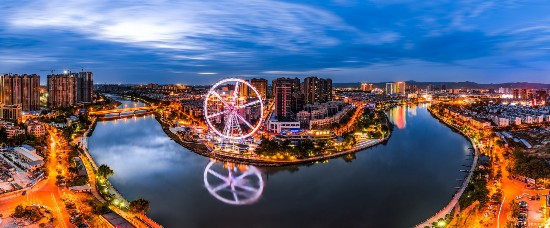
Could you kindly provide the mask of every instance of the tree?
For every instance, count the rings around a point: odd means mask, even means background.
[[[344,143],[346,147],[347,148],[348,148],[355,145],[356,143],[356,139],[354,135],[352,134],[346,134],[344,137]]]
[[[315,146],[313,141],[309,139],[305,139],[305,140],[300,141],[299,145],[296,147],[298,151],[299,154],[304,157],[308,157],[309,153],[313,150],[314,150]]]
[[[500,203],[501,202],[503,198],[502,192],[499,188],[491,197],[491,201]]]
[[[111,209],[109,208],[109,204],[108,202],[102,203],[95,199],[93,200],[89,200],[88,203],[92,208],[92,213],[99,215],[101,215],[106,214],[111,212]]]
[[[11,215],[16,218],[20,218],[24,216],[25,209],[24,209],[22,205],[17,205],[13,214]]]
[[[140,198],[130,202],[130,211],[134,212],[135,213],[139,213],[143,214],[148,211],[150,207],[149,203],[150,202],[144,199]]]
[[[290,147],[291,143],[291,140],[287,139],[286,139],[282,141],[281,140],[280,146],[280,150],[282,151],[286,151],[290,150],[291,146]]]
[[[12,215],[13,217],[18,218],[23,218],[33,221],[31,222],[36,222],[40,220],[40,219],[44,217],[40,212],[38,208],[39,207],[32,206],[28,206],[24,207],[21,205],[17,205],[14,212]]]
[[[4,142],[8,141],[7,140],[8,135],[6,130],[3,126],[1,129],[0,127],[0,141]]]
[[[114,175],[114,171],[108,166],[104,164],[103,164],[98,167],[98,172],[97,172],[99,176],[105,178],[105,179],[113,175]]]
[[[277,140],[270,140],[264,137],[262,137],[261,142],[255,152],[258,154],[262,155],[266,155],[271,156],[275,154],[280,151],[279,142],[278,144]]]
[[[510,208],[512,209],[510,209],[512,213],[512,217],[518,217],[520,214],[520,208],[519,204],[516,200],[512,200],[510,203]]]
[[[514,161],[512,171],[513,173],[528,177],[535,179],[544,178],[550,176],[550,164],[543,160],[543,159],[532,156],[528,156],[519,150],[515,150],[512,155],[513,155]]]

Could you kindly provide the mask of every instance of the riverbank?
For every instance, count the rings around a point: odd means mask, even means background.
[[[386,145],[375,146],[356,154],[352,153],[339,158],[317,162],[279,167],[256,167],[263,181],[263,191],[258,201],[242,206],[228,205],[209,192],[203,179],[204,173],[209,175],[210,189],[214,189],[217,179],[210,175],[208,164],[215,161],[214,171],[226,176],[226,167],[235,167],[238,174],[254,168],[244,165],[228,165],[190,151],[169,138],[156,119],[151,116],[133,121],[110,121],[100,122],[89,140],[89,152],[98,164],[108,164],[115,172],[115,176],[110,179],[111,183],[127,197],[139,196],[152,202],[148,215],[166,227],[191,226],[224,226],[218,218],[231,217],[233,226],[256,227],[266,223],[274,227],[307,226],[314,220],[319,224],[331,224],[338,217],[338,223],[346,227],[358,226],[377,227],[412,227],[442,208],[457,190],[452,187],[462,185],[455,178],[464,178],[468,173],[456,172],[472,161],[463,161],[467,157],[464,153],[469,144],[465,138],[452,132],[450,128],[445,127],[429,114],[425,106],[411,106],[410,111],[400,112],[408,116],[406,128],[395,127]],[[317,216],[327,211],[318,207],[320,198],[326,207],[335,209],[330,218]],[[247,176],[247,185],[258,189],[259,176]],[[424,205],[425,211],[421,213],[411,213],[411,205]],[[194,139],[171,128],[168,129],[190,142]],[[392,124],[401,118],[390,113],[397,111],[389,110],[388,115]],[[366,216],[352,219],[347,211],[354,211]],[[434,135],[442,136],[438,140],[430,141]],[[385,122],[383,113],[380,117],[381,124]],[[270,213],[253,213],[256,211],[270,211]],[[258,219],[249,221],[250,214]],[[437,169],[426,164],[438,165]],[[174,211],[186,211],[186,213],[174,213]],[[403,189],[407,189],[407,194],[402,194]],[[244,201],[239,193],[239,201]],[[445,147],[445,154],[440,149]],[[434,188],[442,191],[433,192]],[[386,198],[382,203],[380,197]]]
[[[96,182],[96,175],[98,168],[98,166],[93,158],[90,154],[88,150],[88,142],[87,138],[91,136],[97,125],[98,118],[94,118],[92,122],[84,134],[80,136],[79,145],[83,152],[84,157],[80,156],[83,162],[84,162],[84,166],[87,172],[91,188],[91,192],[94,197],[102,203],[108,202],[101,195],[98,189],[98,186]],[[163,227],[157,223],[146,215],[140,214],[136,215],[125,211],[115,206],[110,206],[111,210],[119,215],[137,227]],[[106,180],[106,183],[102,183],[109,188],[108,192],[114,194],[116,199],[117,199],[125,205],[129,205],[129,201],[111,184],[109,180]]]
[[[261,158],[253,156],[249,156],[237,154],[218,152],[213,152],[206,146],[204,144],[192,142],[187,142],[177,135],[170,131],[170,127],[162,121],[159,114],[155,112],[155,118],[161,125],[163,130],[170,138],[183,147],[188,149],[198,154],[218,161],[229,162],[237,164],[250,165],[265,167],[276,167],[318,162],[358,152],[388,141],[391,136],[393,128],[386,113],[384,111],[385,121],[389,130],[387,135],[380,139],[373,139],[358,141],[355,146],[351,149],[327,155],[312,157],[303,159],[287,160],[274,160]]]
[[[476,144],[474,140],[471,138],[458,127],[460,126],[455,126],[454,124],[448,123],[441,117],[436,113],[429,107],[428,108],[429,113],[435,118],[439,120],[439,121],[468,139],[474,150],[474,157],[468,175],[464,180],[462,185],[452,198],[450,202],[442,209],[433,216],[429,218],[423,222],[415,226],[417,228],[421,228],[427,226],[431,227],[433,222],[437,222],[440,219],[451,213],[458,203],[460,198],[464,192],[468,185],[473,174],[475,168],[476,168],[480,153]]]

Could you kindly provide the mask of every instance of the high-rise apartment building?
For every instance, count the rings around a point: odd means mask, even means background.
[[[401,81],[393,83],[393,82],[386,83],[386,94],[389,95],[398,94],[402,94],[402,95],[406,94],[406,83]]]
[[[324,103],[332,100],[332,79],[325,79],[314,77],[306,77],[303,82],[302,91],[304,95],[305,104]]]
[[[395,94],[395,83],[386,83],[386,94],[389,95]]]
[[[513,99],[520,99],[520,94],[519,89],[513,89]]]
[[[332,100],[332,80],[330,79],[319,79],[319,91],[318,95],[317,100],[319,103],[324,103],[328,102]]]
[[[528,89],[526,92],[526,99],[533,100],[535,98],[535,94],[534,94],[532,89]]]
[[[304,100],[306,104],[311,104],[315,103],[315,98],[316,94],[318,91],[318,78],[316,77],[309,77],[305,78],[303,83],[302,88],[304,96]]]
[[[401,81],[400,82],[396,82],[395,85],[395,93],[402,94],[404,95],[406,92],[406,83]]]
[[[249,97],[250,95],[250,88],[245,84],[244,83],[240,83],[239,85],[238,92],[240,97]],[[247,82],[249,82],[249,80],[244,80]]]
[[[40,76],[35,74],[29,75],[25,74],[21,75],[9,75],[0,76],[0,103],[8,105],[14,105],[21,104],[22,110],[27,111],[38,110],[40,107],[40,103],[39,99],[40,95]]]
[[[75,105],[77,102],[77,74],[59,74],[55,75],[47,75],[47,90],[49,95],[48,98],[48,107],[53,108],[65,107]]]
[[[252,79],[251,80],[251,85],[257,89],[263,100],[267,100],[268,82],[266,79],[260,78],[254,78]]]
[[[527,99],[527,89],[521,89],[520,92],[520,99],[524,100]]]
[[[548,97],[548,92],[546,90],[540,89],[535,92],[536,95],[535,96],[536,100],[541,101],[545,101]]]
[[[76,74],[76,82],[77,90],[76,88],[77,96],[77,102],[93,102],[93,73],[91,72],[80,72]]]
[[[278,78],[272,81],[273,94],[275,101],[275,117],[279,120],[286,120],[291,119],[293,115],[292,110],[292,90],[295,83],[295,79],[285,78]]]
[[[361,91],[371,91],[375,88],[374,85],[375,84],[367,83],[361,83]]]
[[[292,99],[291,103],[292,107],[291,109],[293,113],[293,114],[297,114],[299,112],[303,110],[305,103],[305,96],[303,92],[298,88],[293,88],[292,93]]]

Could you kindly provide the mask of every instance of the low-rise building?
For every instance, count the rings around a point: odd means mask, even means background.
[[[57,128],[63,128],[67,127],[67,124],[65,123],[59,123],[51,122],[50,125]]]
[[[297,120],[301,123],[301,127],[307,129],[322,129],[330,127],[335,123],[339,123],[349,112],[353,110],[354,106],[348,103],[341,101],[332,101],[322,104],[309,104],[305,106],[303,111],[297,113]]]
[[[22,118],[22,108],[21,104],[8,105],[6,104],[0,104],[0,118],[6,120],[18,122],[20,122]]]
[[[311,118],[311,116],[310,112],[304,110],[297,113],[297,118],[300,123],[302,127],[309,126],[309,122]]]
[[[498,116],[493,116],[492,120],[497,126],[502,127],[509,126],[510,124],[510,120],[507,118],[502,117]]]
[[[18,126],[12,126],[6,129],[7,135],[7,137],[11,139],[12,138],[16,136],[25,134],[25,130]]]
[[[533,122],[533,117],[531,116],[527,116],[523,119],[523,123],[528,124],[532,124]]]
[[[486,121],[482,119],[476,118],[474,118],[470,120],[470,123],[473,127],[478,129],[487,128],[491,126],[490,122]]]
[[[67,122],[67,126],[71,127],[70,126],[74,123],[77,123],[79,121],[78,117],[74,116],[69,116],[71,117],[66,118]]]
[[[40,155],[36,154],[36,149],[28,145],[23,145],[19,147],[14,147],[13,152],[19,159],[20,160],[24,162],[23,166],[24,165],[28,169],[35,169],[44,165],[43,159]]]
[[[279,121],[273,118],[271,118],[268,122],[267,130],[270,132],[276,133],[280,133],[286,131],[292,131],[290,132],[296,131],[300,131],[300,122],[296,121]]]
[[[45,135],[45,131],[46,132],[44,124],[36,120],[31,120],[33,121],[28,121],[26,122],[27,128],[27,133],[38,137],[41,136]]]
[[[522,124],[522,119],[519,117],[514,117],[512,118],[513,120],[514,125],[518,125],[518,126]]]
[[[80,157],[74,157],[74,160],[75,166],[77,169],[78,170],[77,173],[78,176],[87,176],[87,172],[82,160],[81,159]]]

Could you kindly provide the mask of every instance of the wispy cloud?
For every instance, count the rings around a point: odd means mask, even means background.
[[[297,51],[308,46],[325,46],[336,45],[339,41],[327,34],[327,30],[339,30],[353,32],[354,30],[331,13],[303,5],[268,0],[214,1],[134,1],[125,3],[103,0],[66,1],[62,0],[38,0],[19,6],[7,16],[8,24],[14,29],[58,29],[83,34],[92,39],[129,44],[142,47],[183,50],[207,50],[212,48],[229,49],[232,41],[277,48],[289,51]]]
[[[128,1],[94,0],[64,1],[60,0],[3,1],[0,6],[0,69],[29,69],[34,71],[48,67],[88,68],[97,72],[98,81],[125,81],[178,80],[210,82],[227,75],[262,75],[268,77],[287,75],[298,76],[316,74],[329,76],[338,75],[337,81],[353,77],[362,78],[371,69],[379,69],[377,74],[398,74],[390,67],[400,67],[414,79],[436,67],[441,70],[430,72],[445,73],[444,68],[470,73],[466,68],[480,71],[520,69],[531,70],[546,69],[549,62],[550,34],[548,12],[550,6],[542,0],[517,1],[513,0],[419,1],[411,0],[331,0],[327,1],[243,0],[140,0]]]

